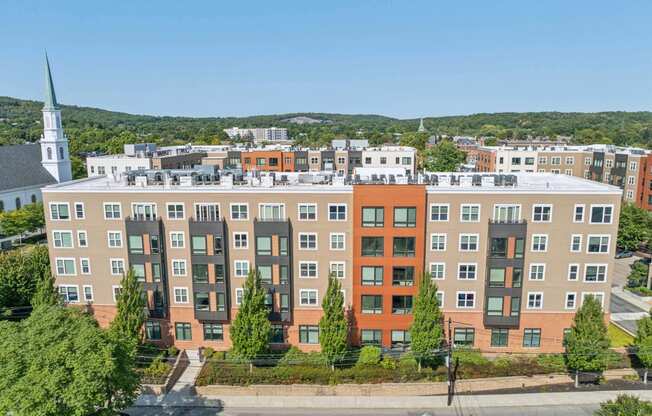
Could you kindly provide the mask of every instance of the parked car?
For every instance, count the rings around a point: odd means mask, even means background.
[[[620,259],[632,257],[635,254],[631,251],[620,251],[622,252],[618,252],[615,256],[616,259]]]

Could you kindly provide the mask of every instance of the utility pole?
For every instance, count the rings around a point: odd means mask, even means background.
[[[452,376],[452,324],[452,320],[450,316],[448,322],[448,347],[446,359],[447,373],[447,385],[448,389],[447,400],[447,405],[451,407],[453,396],[454,386]]]

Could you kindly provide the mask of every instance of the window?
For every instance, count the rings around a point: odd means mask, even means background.
[[[568,273],[568,280],[573,281],[578,279],[579,271],[579,265],[577,264],[569,264]]]
[[[208,264],[192,264],[192,276],[193,282],[198,283],[208,283]]]
[[[84,203],[80,202],[77,202],[74,204],[75,208],[75,218],[78,219],[84,219],[85,217]],[[36,202],[35,198],[33,195],[32,202],[32,204]]]
[[[446,249],[446,243],[447,235],[445,234],[431,234],[431,251],[445,251]]]
[[[520,221],[520,205],[494,205],[494,221],[497,222],[508,222],[508,223]]]
[[[412,228],[416,227],[416,207],[394,207],[394,227],[399,228]]]
[[[80,268],[81,274],[83,274],[87,275],[91,274],[90,261],[88,258],[80,258]]]
[[[58,287],[60,296],[63,301],[67,303],[75,303],[79,302],[78,286],[72,285],[59,285]]]
[[[495,328],[491,330],[491,341],[490,347],[507,347],[508,345],[509,330],[502,328]]]
[[[259,255],[272,256],[272,238],[268,236],[260,236],[256,238],[256,254]]]
[[[544,280],[545,278],[545,264],[531,264],[530,267],[529,280]]]
[[[595,299],[599,302],[603,308],[604,306],[604,293],[602,292],[582,292],[582,305],[588,297],[592,297]]]
[[[299,291],[300,297],[300,305],[305,306],[318,306],[318,291],[314,289],[302,289]]]
[[[184,248],[185,243],[184,240],[184,233],[182,232],[170,232],[170,237],[171,247],[174,248]]]
[[[280,344],[285,343],[284,329],[282,324],[272,324],[271,326],[270,341],[268,342],[273,343]]]
[[[566,156],[565,160],[565,164],[570,165],[574,165],[574,157],[572,156]]]
[[[547,164],[547,157],[543,156],[541,157],[539,157],[539,159],[538,163],[541,164]]]
[[[210,309],[209,295],[208,292],[197,292],[195,293],[194,294],[194,304],[195,310],[205,311],[209,311]],[[175,292],[175,297],[176,295],[176,290]]]
[[[507,254],[507,250],[508,240],[507,238],[491,238],[490,247],[490,257],[497,258],[506,258]]]
[[[414,282],[414,266],[401,266],[399,267],[393,267],[392,278],[392,286],[413,286]]]
[[[521,287],[522,283],[522,276],[523,272],[521,268],[513,268],[512,279],[512,287],[517,288]]]
[[[177,340],[184,341],[192,340],[191,325],[190,323],[185,323],[177,322],[179,323],[175,323],[175,336]]]
[[[415,257],[415,237],[393,237],[393,257]]]
[[[73,248],[73,239],[71,231],[53,231],[53,241],[54,247],[59,248]]]
[[[521,163],[521,158],[519,157],[512,157],[511,159],[511,163],[514,165],[520,165]]]
[[[431,278],[434,279],[440,280],[445,278],[445,263],[430,263],[430,267],[429,267]]]
[[[461,204],[460,221],[463,222],[479,222],[480,218],[480,205],[476,204]]]
[[[197,203],[194,205],[195,209],[195,220],[202,222],[215,222],[220,220],[220,211],[219,204],[211,203]]]
[[[178,259],[176,260],[172,260],[172,271],[173,276],[186,276],[187,272],[186,267],[186,260]]]
[[[525,160],[525,165],[534,165],[535,161],[535,158],[533,157],[526,157]]]
[[[361,240],[362,251],[361,256],[381,257],[384,255],[384,241],[383,237],[362,237]]]
[[[283,256],[287,256],[289,252],[288,239],[288,237],[279,236],[279,255]]]
[[[541,292],[528,292],[528,300],[527,309],[542,309],[543,305],[543,293]]]
[[[203,330],[204,340],[211,341],[223,341],[224,335],[223,329],[223,325],[218,323],[203,323]]]
[[[436,294],[436,298],[438,305],[440,308],[443,307],[444,303],[444,292],[440,291],[437,291]]]
[[[244,203],[233,203],[230,205],[231,215],[231,219],[234,220],[247,220],[248,218],[248,204]]]
[[[510,306],[510,316],[515,317],[519,316],[520,312],[520,297],[511,297]]]
[[[156,321],[146,321],[145,325],[146,333],[145,331],[146,339],[151,340],[162,340],[162,335],[160,322]]]
[[[633,176],[629,176],[627,179],[627,184],[631,186],[635,185],[636,181],[636,178]]]
[[[516,238],[515,241],[515,247],[514,258],[523,258],[525,245],[525,242],[523,238]]]
[[[547,251],[547,247],[548,235],[536,234],[532,236],[532,246],[531,250],[534,252],[545,252]]]
[[[345,234],[343,233],[330,233],[330,249],[333,250],[345,250]]]
[[[527,328],[524,330],[523,343],[523,347],[530,348],[536,348],[540,347],[541,335],[541,329],[537,328],[536,329],[532,328]]]
[[[384,227],[384,208],[380,207],[362,207],[362,227]]]
[[[585,270],[584,281],[587,282],[605,282],[606,278],[607,264],[588,264],[585,266]]]
[[[491,268],[489,274],[489,287],[505,287],[505,268]]]
[[[591,165],[591,157],[585,157],[584,160],[584,165],[589,166]]]
[[[69,207],[69,203],[49,203],[50,211],[50,216],[52,220],[69,220],[70,218]],[[15,207],[18,209],[20,206]]]
[[[173,290],[175,303],[177,303],[184,304],[189,302],[188,295],[188,288],[184,287],[175,287]]]
[[[404,348],[410,345],[411,341],[411,335],[409,331],[405,330],[391,330],[391,348]]]
[[[111,273],[113,275],[123,275],[125,272],[125,267],[124,260],[122,259],[110,259]]]
[[[235,277],[243,278],[248,276],[249,271],[249,261],[247,260],[234,260],[234,265]]]
[[[475,292],[457,292],[457,308],[474,308],[475,306]]]
[[[459,263],[458,266],[458,279],[463,280],[476,280],[477,263]]]
[[[114,285],[113,287],[112,285],[113,299],[114,303],[117,303],[122,291],[122,286],[118,285]]]
[[[345,262],[330,262],[329,267],[329,271],[335,278],[340,279],[344,279],[345,277]]]
[[[631,190],[627,190],[626,193],[626,199],[629,200],[633,200],[634,198],[634,192]]]
[[[443,222],[448,221],[449,217],[449,204],[436,204],[438,205],[432,204],[434,205],[430,205],[430,221]]]
[[[103,204],[104,208],[104,218],[107,219],[120,219],[121,217],[121,205],[118,203],[105,203]]]
[[[370,345],[381,346],[382,342],[382,331],[374,329],[361,329],[361,343],[364,347],[364,345]]]
[[[161,265],[158,263],[152,263],[152,277],[154,282],[160,282],[161,280]]]
[[[610,235],[589,235],[587,239],[587,253],[608,253],[609,251],[610,239]]]
[[[636,171],[637,167],[637,162],[635,161],[631,161],[629,167],[630,171]]]
[[[299,220],[302,221],[317,220],[317,204],[299,204],[298,207]]]
[[[552,216],[552,205],[533,205],[533,212],[532,216],[533,222],[551,222]]]
[[[366,285],[379,286],[383,284],[383,266],[362,266],[361,271],[361,284]]]
[[[121,232],[119,231],[110,231],[107,233],[108,239],[108,246],[111,248],[121,248],[122,246],[122,241]]]
[[[346,204],[328,204],[329,214],[329,221],[346,221]]]
[[[132,254],[144,254],[143,239],[141,235],[129,235],[128,238],[128,245],[129,253]]]
[[[491,297],[491,296],[487,298],[487,315],[494,316],[503,316],[503,303],[504,299],[502,296],[498,297]]]
[[[235,301],[236,305],[241,305],[243,300],[244,293],[244,289],[242,288],[236,288],[235,291]]]
[[[184,219],[184,205],[181,203],[168,203],[167,206],[167,213],[168,219],[173,220],[179,220]]]
[[[247,249],[248,247],[248,233],[237,232],[233,234],[234,240],[234,248],[237,249]]]
[[[560,165],[561,163],[561,157],[556,156],[552,156],[554,157],[551,157],[551,164],[554,165]]]
[[[194,255],[207,255],[207,243],[206,236],[202,235],[195,235],[191,237],[191,253]]]
[[[305,344],[319,344],[319,327],[316,325],[299,325],[299,342]]]
[[[474,338],[475,332],[474,328],[454,328],[454,335],[453,340],[454,346],[459,347],[472,347],[474,344]]]
[[[392,296],[392,314],[396,314],[400,315],[411,314],[412,312],[412,308],[413,300],[412,296],[404,296],[400,295],[398,296]]]
[[[133,219],[141,221],[152,221],[156,219],[156,204],[150,203],[132,203],[132,211]]]
[[[299,250],[317,250],[317,233],[299,233]]]
[[[591,205],[591,213],[590,222],[593,224],[601,223],[606,224],[611,224],[612,222],[613,205]]]
[[[581,251],[582,241],[582,235],[578,235],[574,234],[575,235],[571,235],[571,242],[570,251],[573,252],[579,252]]]
[[[478,251],[479,238],[479,234],[460,234],[459,241],[459,251]]]
[[[299,262],[300,273],[299,277],[302,278],[317,278],[317,271],[318,267],[317,266],[317,262],[310,261],[305,261],[303,262]]]
[[[362,309],[362,313],[367,314],[382,314],[382,295],[362,295],[361,297]]]
[[[576,305],[576,293],[574,292],[568,292],[566,293],[565,304],[565,309],[571,309],[569,310],[575,309]]]

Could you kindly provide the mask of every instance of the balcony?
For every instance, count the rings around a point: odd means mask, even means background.
[[[484,317],[484,326],[487,327],[512,328],[519,328],[519,316],[501,316],[487,315],[485,312]]]

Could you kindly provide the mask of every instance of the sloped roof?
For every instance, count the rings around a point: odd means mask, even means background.
[[[20,145],[0,146],[0,191],[6,191],[12,189],[40,185],[46,185],[56,183],[55,179],[41,164],[41,150],[39,144],[26,144]]]

